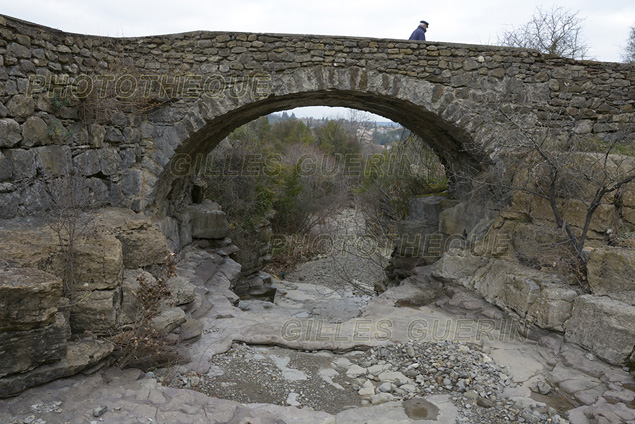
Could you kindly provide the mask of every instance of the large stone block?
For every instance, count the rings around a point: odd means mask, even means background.
[[[590,350],[597,356],[614,365],[624,365],[632,353],[635,346],[635,306],[630,305],[610,298],[591,295],[584,295],[578,297],[573,304],[572,317],[565,323],[565,337],[567,341],[576,343]]]
[[[122,297],[121,312],[119,318],[120,324],[125,325],[140,322],[143,318],[142,314],[143,312],[142,304],[138,297],[141,289],[141,285],[138,279],[143,279],[150,284],[154,284],[156,280],[151,274],[145,271],[139,269],[137,270],[125,270],[124,274],[124,278],[122,286]]]
[[[475,275],[476,271],[488,264],[489,259],[472,255],[465,251],[463,255],[453,255],[449,253],[445,253],[433,266],[432,271],[432,276],[441,281],[445,282],[458,284],[469,288],[473,287],[472,281]]]
[[[132,269],[164,262],[168,252],[166,241],[158,226],[153,223],[150,218],[126,209],[108,208],[82,217],[80,221],[91,220],[87,229],[74,245],[73,265],[77,291],[107,290],[117,288],[122,282],[124,266]],[[41,269],[64,279],[68,255],[62,253],[55,223],[42,221],[17,219],[0,228],[0,237],[7,242],[0,244],[0,256],[10,264]]]
[[[186,315],[184,311],[177,307],[161,309],[158,314],[150,320],[150,326],[157,331],[161,333],[166,334],[172,331],[182,324],[186,322]]]
[[[0,181],[5,181],[11,179],[13,175],[13,167],[11,161],[3,154],[0,149]]]
[[[593,293],[599,295],[603,295],[635,305],[635,250],[631,249],[606,247],[592,250],[589,261],[587,265],[588,275],[588,281]]]
[[[488,301],[504,309],[512,311],[541,327],[563,332],[564,324],[571,314],[572,303],[578,293],[571,289],[556,276],[529,268],[513,261],[495,259],[491,261],[489,266],[481,268],[475,271],[467,287],[471,286]],[[465,276],[466,281],[470,277]]]
[[[12,266],[28,268],[36,268],[42,270],[49,270],[52,264],[52,258],[59,247],[59,242],[53,230],[42,222],[34,222],[17,220],[13,220],[0,224],[0,238],[3,242],[0,245],[0,257]]]
[[[14,119],[5,118],[0,120],[0,147],[3,148],[12,147],[22,140],[21,128],[19,124]]]
[[[110,334],[114,332],[118,325],[118,319],[121,308],[121,288],[114,290],[102,290],[80,293],[77,294],[76,299],[71,312],[70,322],[73,333],[80,333],[85,331],[97,334]]]
[[[11,161],[14,179],[19,180],[35,177],[39,161],[35,150],[15,149],[10,149],[6,151],[6,157]]]
[[[408,218],[412,220],[416,220],[436,228],[437,230],[439,223],[439,215],[443,209],[454,205],[456,202],[448,201],[445,197],[441,196],[432,195],[430,196],[419,196],[411,198],[408,203]]]
[[[471,284],[474,289],[479,293],[489,302],[501,306],[505,309],[506,305],[501,300],[505,296],[503,292],[510,276],[513,275],[520,280],[525,274],[518,272],[522,267],[520,264],[503,260],[492,260],[488,267],[477,270],[474,275]],[[515,303],[524,303],[517,300]]]
[[[109,229],[122,244],[123,258],[123,263],[126,268],[134,269],[154,264],[163,263],[168,253],[167,241],[159,226],[148,217],[142,214],[136,213],[128,209],[118,208],[101,209],[96,215],[95,219],[99,226]]]
[[[166,257],[168,253],[168,248],[165,238],[160,230],[152,224],[141,226],[133,230],[123,230],[117,233],[117,238],[122,242],[124,263],[126,268],[136,268],[165,262]]]
[[[514,210],[520,212],[528,212],[533,220],[555,222],[554,214],[551,205],[547,199],[521,192],[516,192],[513,196],[513,200],[512,205]],[[557,199],[557,206],[559,211],[568,223],[575,227],[582,228],[586,220],[587,208],[586,203],[581,200],[575,199]],[[615,209],[613,205],[606,203],[599,205],[595,211],[591,220],[590,229],[599,232],[604,232],[611,227],[614,221]]]
[[[22,127],[22,135],[23,139],[21,145],[27,147],[38,145],[43,145],[49,143],[48,126],[44,120],[37,116],[29,116],[26,120]]]
[[[207,199],[203,203],[199,204],[191,205],[188,210],[190,212],[193,236],[194,238],[215,239],[221,239],[225,237],[229,234],[229,225],[225,213],[220,209],[219,205]]]
[[[7,108],[10,115],[22,120],[34,114],[35,108],[35,101],[31,98],[27,96],[21,94],[17,94],[11,98],[7,104]]]
[[[179,306],[188,304],[194,301],[196,296],[196,287],[185,278],[180,276],[175,276],[168,279],[166,283],[168,288],[172,294],[171,299],[175,306]]]
[[[37,148],[31,149],[36,152],[38,165],[40,168],[46,175],[53,176],[67,175],[72,168],[71,159],[71,150],[69,146],[48,145],[50,146],[35,147]],[[68,195],[70,195],[70,188]]]
[[[68,271],[68,262],[72,256],[75,282],[74,290],[84,291],[108,289],[116,287],[121,284],[123,267],[121,244],[114,236],[102,231],[91,231],[78,238],[74,244],[74,255],[66,254],[60,246],[60,241],[55,230],[56,226],[49,224],[24,221],[18,223],[12,227],[0,228],[0,236],[4,241],[0,246],[0,256],[11,265],[30,268],[36,268],[50,273],[62,279],[66,278]]]
[[[29,268],[0,268],[0,331],[28,330],[50,324],[53,320],[59,304],[62,293],[62,283],[60,279],[50,274],[37,269]]]
[[[44,364],[28,372],[10,375],[0,380],[0,398],[13,396],[23,391],[28,388],[55,380],[73,375],[101,361],[112,353],[113,349],[113,344],[104,341],[83,340],[69,343],[66,354],[61,360],[48,364]]]
[[[511,241],[514,254],[521,258],[534,261],[541,264],[548,262],[553,262],[553,258],[557,248],[565,241],[563,232],[556,228],[554,224],[548,221],[535,221],[531,224],[527,223],[517,223],[513,228],[511,232]]]
[[[121,242],[113,235],[102,231],[96,231],[91,234],[85,236],[78,240],[75,246],[75,253],[73,258],[75,269],[75,279],[76,283],[75,290],[80,291],[113,289],[121,285],[123,274],[123,255]],[[58,263],[57,272],[63,264]],[[59,259],[64,260],[68,259],[61,255]]]
[[[473,202],[462,202],[453,206],[451,200],[446,200],[442,203],[443,209],[439,215],[439,231],[450,236],[461,236],[468,235],[477,239],[483,237],[487,230],[491,225],[495,216],[494,211],[490,210],[487,206]]]
[[[575,291],[557,284],[545,284],[541,289],[540,294],[529,308],[527,317],[537,325],[542,328],[563,332],[565,323],[571,316],[573,302],[578,295]]]
[[[67,348],[67,335],[68,323],[62,313],[56,313],[53,322],[45,326],[23,331],[0,331],[0,378],[11,374],[24,372],[41,364],[60,360],[65,356]]]
[[[610,204],[600,204],[595,211],[590,222],[590,229],[597,232],[604,233],[607,229],[612,228],[615,221],[615,207]],[[580,200],[572,199],[565,203],[563,201],[561,208],[565,220],[580,228],[584,226],[588,209],[587,204]]]
[[[509,308],[517,313],[522,317],[526,316],[530,308],[536,301],[541,293],[541,286],[535,275],[531,273],[520,273],[517,275],[509,273],[505,275],[504,283],[501,287],[497,287],[495,292],[487,293],[486,298],[491,296],[495,301],[498,306]]]

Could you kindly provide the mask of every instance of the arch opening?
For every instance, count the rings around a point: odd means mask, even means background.
[[[467,132],[433,112],[427,110],[419,105],[393,97],[348,90],[318,90],[309,92],[280,95],[271,95],[264,99],[241,106],[219,116],[215,116],[194,133],[175,150],[175,158],[188,158],[187,171],[180,175],[175,175],[172,171],[174,163],[168,164],[159,177],[153,203],[150,208],[151,213],[164,215],[170,212],[161,206],[169,193],[184,188],[183,176],[193,177],[196,158],[203,157],[213,150],[218,143],[240,126],[269,114],[299,107],[314,106],[334,106],[360,110],[379,115],[399,124],[424,140],[434,151],[450,174],[457,173],[473,173],[482,170],[489,161],[489,157],[479,148]]]
[[[234,289],[242,297],[255,287],[259,287],[257,273],[261,271],[280,276],[283,269],[292,269],[314,257],[335,261],[333,269],[346,257],[346,262],[359,265],[356,269],[342,269],[323,282],[332,288],[354,287],[371,295],[374,285],[383,281],[383,270],[387,264],[399,220],[406,218],[410,198],[445,191],[447,187],[445,169],[429,147],[422,149],[422,140],[416,140],[400,126],[393,130],[399,134],[389,150],[360,140],[361,125],[373,132],[373,124],[339,118],[326,120],[267,115],[242,126],[221,142],[207,158],[205,172],[198,174],[194,183],[192,200],[196,205],[186,210],[207,210],[218,205],[226,215],[230,229],[229,236],[238,249],[235,260],[244,265],[244,279]],[[265,154],[274,159],[275,172],[267,173],[268,162],[261,159]],[[262,247],[270,258],[265,269],[257,263],[263,263]],[[256,158],[255,162],[248,161],[250,156]],[[261,234],[270,234],[264,241]]]

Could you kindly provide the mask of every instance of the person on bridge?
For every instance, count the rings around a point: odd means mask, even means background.
[[[424,41],[426,40],[425,35],[426,32],[429,24],[426,21],[422,20],[419,25],[410,36],[409,40],[419,40]]]

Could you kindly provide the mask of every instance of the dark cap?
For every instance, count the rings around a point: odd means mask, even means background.
[[[423,20],[420,21],[421,24],[425,24],[429,26],[428,22]]]

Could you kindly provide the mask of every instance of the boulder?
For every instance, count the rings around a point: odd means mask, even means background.
[[[548,200],[544,198],[521,192],[516,192],[513,196],[513,201],[512,206],[514,211],[521,212],[529,212],[532,220],[547,221],[555,225],[555,220],[552,208]],[[566,221],[575,227],[582,228],[586,220],[587,208],[585,201],[575,199],[557,199],[557,206]],[[590,229],[599,232],[604,232],[613,225],[615,214],[615,208],[612,204],[602,203],[598,207],[594,213],[590,225]]]
[[[44,363],[55,362],[64,358],[67,352],[67,331],[68,323],[62,313],[57,313],[53,322],[48,325],[24,331],[0,331],[0,378],[13,374],[24,372]],[[0,379],[0,385],[3,380]]]
[[[573,304],[572,315],[565,325],[565,339],[570,342],[576,343],[590,350],[597,356],[614,365],[624,365],[628,360],[635,346],[635,307],[620,301],[609,298],[592,295],[584,295],[576,298]]]
[[[495,301],[498,306],[509,308],[517,313],[522,317],[526,316],[530,308],[536,301],[541,293],[541,288],[540,281],[536,279],[533,273],[520,273],[517,275],[510,273],[504,277],[504,283],[500,289],[497,287],[495,292],[488,293]],[[495,267],[491,271],[497,272]]]
[[[185,323],[180,326],[179,342],[192,342],[198,340],[201,336],[205,328],[203,322],[193,318],[188,318]]]
[[[171,291],[172,295],[171,299],[175,306],[179,306],[188,304],[194,301],[196,296],[195,289],[197,288],[185,278],[178,276],[174,276],[169,278],[166,283],[169,290]]]
[[[0,331],[26,330],[51,324],[55,317],[62,293],[62,280],[48,273],[32,268],[0,268]]]
[[[584,226],[588,210],[587,203],[581,200],[575,199],[571,199],[565,203],[563,201],[561,208],[565,220],[580,228]],[[613,227],[615,220],[615,215],[616,211],[614,205],[603,203],[598,206],[593,215],[590,224],[590,229],[598,232],[603,233],[608,229]]]
[[[188,211],[191,216],[192,234],[194,238],[215,239],[221,239],[225,237],[229,234],[229,225],[225,213],[221,210],[219,205],[206,198],[201,204],[190,205]]]
[[[604,247],[591,250],[590,257],[587,265],[588,275],[588,281],[593,293],[597,295],[603,295],[635,305],[635,250],[631,249]]]
[[[182,309],[174,307],[176,308],[169,308],[161,310],[158,315],[153,318],[150,323],[151,327],[161,333],[166,334],[171,332],[182,324],[186,322],[186,317],[185,313]]]

